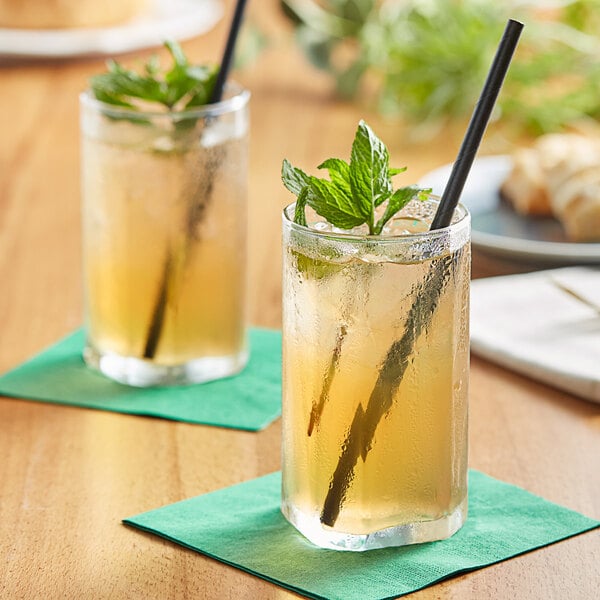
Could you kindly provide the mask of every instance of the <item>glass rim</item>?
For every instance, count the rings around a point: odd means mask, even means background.
[[[117,117],[130,117],[134,115],[142,115],[148,118],[165,118],[175,120],[198,119],[218,116],[238,111],[247,105],[251,97],[251,92],[236,82],[232,81],[226,84],[225,90],[231,92],[230,96],[218,102],[178,111],[167,110],[163,111],[155,110],[138,110],[119,106],[104,102],[95,98],[89,88],[80,93],[79,97],[81,105],[92,108],[108,116]]]
[[[291,229],[304,235],[320,239],[324,239],[363,243],[393,243],[413,241],[424,241],[459,232],[466,228],[470,227],[471,215],[466,206],[459,202],[455,210],[455,214],[459,210],[459,219],[446,227],[422,232],[385,234],[372,235],[368,234],[358,234],[334,231],[321,231],[293,222],[293,215],[296,203],[295,201],[284,207],[282,212],[284,221]],[[439,205],[440,197],[430,193],[427,198]]]

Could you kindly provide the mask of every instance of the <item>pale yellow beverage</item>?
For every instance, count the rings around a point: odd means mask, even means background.
[[[467,478],[468,308],[470,266],[469,217],[460,207],[455,224],[439,233],[426,231],[436,203],[414,201],[391,223],[383,237],[353,236],[333,231],[326,223],[314,223],[307,228],[292,223],[284,214],[283,417],[283,514],[310,540],[323,547],[360,550],[446,538],[462,526],[467,510]]]
[[[218,378],[239,371],[247,360],[245,295],[246,279],[247,97],[218,111],[207,110],[175,122],[173,115],[150,115],[146,121],[136,122],[115,110],[87,97],[82,100],[82,171],[84,278],[87,336],[86,361],[112,378],[135,385],[187,383]]]

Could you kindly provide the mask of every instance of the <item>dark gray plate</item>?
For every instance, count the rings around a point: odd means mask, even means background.
[[[501,184],[511,169],[511,158],[507,156],[485,156],[475,160],[461,198],[462,203],[466,205],[472,216],[472,245],[489,253],[516,259],[520,258],[532,261],[571,264],[600,264],[600,243],[574,243],[567,240],[560,224],[553,218],[524,217],[515,212],[500,196],[499,190]],[[452,164],[447,164],[429,173],[421,179],[420,185],[432,188],[434,194],[441,195],[451,171]]]

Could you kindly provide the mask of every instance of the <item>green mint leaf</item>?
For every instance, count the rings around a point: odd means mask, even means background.
[[[97,75],[91,78],[91,87],[98,99],[96,92],[103,93],[107,96],[112,98],[121,105],[125,103],[131,104],[131,98],[142,98],[151,101],[162,102],[162,91],[160,85],[155,79],[140,75],[124,68],[116,62],[112,61],[108,64],[109,72]]]
[[[365,122],[361,120],[358,127],[352,146],[349,177],[352,197],[364,216],[371,232],[373,232],[375,208],[387,199],[392,194],[392,185],[389,173],[389,154],[386,147]]]
[[[173,66],[169,71],[165,73],[165,104],[171,108],[198,85],[198,79],[189,75],[190,70],[187,59],[179,45],[173,42],[166,42],[165,45],[169,51],[173,59]]]
[[[305,187],[309,186],[310,176],[305,173],[300,169],[292,166],[290,162],[286,159],[283,159],[281,176],[285,187],[296,196],[299,196],[302,191]]]
[[[389,176],[392,177],[398,174],[405,172],[407,169],[407,167],[403,167],[401,168],[389,168],[388,171]]]
[[[340,187],[333,182],[310,176],[310,194],[308,195],[307,202],[317,213],[323,217],[330,223],[336,227],[343,229],[351,229],[366,222],[361,210],[356,204],[351,195],[346,195]]]
[[[350,229],[365,222],[363,217],[357,209],[353,202],[350,193],[349,184],[337,173],[345,168],[335,160],[331,159],[330,167],[335,181],[330,181],[307,175],[300,169],[292,166],[285,158],[282,165],[282,180],[286,188],[297,196],[301,206],[302,215],[304,215],[304,205],[307,204],[334,226],[346,229]],[[295,218],[295,222],[300,223],[297,219],[299,209],[297,204]]]
[[[182,49],[178,43],[174,41],[169,40],[164,42],[164,45],[172,56],[174,63],[174,68],[183,68],[188,65],[188,61],[184,54]]]
[[[132,104],[126,101],[117,95],[115,95],[113,90],[108,86],[103,85],[102,82],[99,82],[95,90],[95,94],[96,99],[102,102],[128,108],[134,108]]]
[[[350,179],[350,167],[348,163],[342,159],[332,158],[320,164],[317,168],[320,169],[326,169],[328,170],[331,181],[337,185],[345,194],[349,196],[351,195]]]
[[[174,42],[170,41],[164,43],[173,58],[173,67],[165,75],[165,81],[168,87],[169,104],[172,106],[188,95],[185,107],[201,106],[208,103],[216,80],[218,68],[212,66],[190,65],[180,46]]]
[[[148,77],[155,77],[159,73],[160,67],[160,62],[157,56],[155,55],[150,57],[149,61],[144,65],[144,71]]]
[[[186,70],[187,77],[196,80],[196,85],[191,91],[189,100],[186,105],[186,108],[191,107],[201,106],[209,103],[218,74],[218,70],[217,66],[209,67],[189,66]]]
[[[298,224],[306,227],[307,225],[306,217],[305,213],[305,209],[309,192],[309,187],[307,186],[302,189],[302,190],[298,196],[296,203],[294,217],[294,222]]]
[[[139,108],[139,101],[158,103],[170,110],[182,110],[189,107],[204,105],[209,102],[216,78],[217,68],[212,66],[191,65],[179,45],[174,42],[165,42],[172,59],[172,66],[161,75],[158,59],[154,56],[145,64],[141,73],[125,68],[115,61],[108,61],[107,65],[108,71],[91,78],[90,83],[93,94],[98,100],[119,106],[131,108]]]
[[[384,213],[376,224],[374,233],[378,235],[382,232],[383,228],[387,222],[409,202],[415,198],[424,199],[430,190],[423,190],[413,185],[397,189],[390,197]]]

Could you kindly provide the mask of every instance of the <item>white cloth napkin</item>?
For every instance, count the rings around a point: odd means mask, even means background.
[[[600,403],[600,268],[588,267],[569,267],[526,274],[487,278],[473,281],[471,287],[471,348],[473,353],[511,369],[586,399]]]

